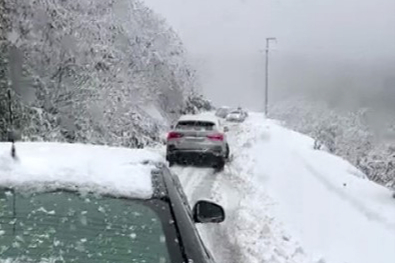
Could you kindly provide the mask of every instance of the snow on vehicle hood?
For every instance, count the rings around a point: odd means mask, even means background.
[[[101,194],[110,194],[116,196],[123,196],[146,199],[151,197],[153,192],[151,173],[154,164],[143,164],[144,161],[163,162],[163,158],[158,154],[148,150],[119,148],[77,144],[55,143],[22,143],[16,143],[17,160],[13,160],[10,155],[11,143],[0,143],[0,187],[9,187],[35,191],[45,191],[57,189],[77,190],[82,192],[89,191]]]

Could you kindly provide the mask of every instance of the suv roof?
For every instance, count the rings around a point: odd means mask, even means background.
[[[156,189],[152,174],[159,163],[164,163],[164,159],[158,154],[149,150],[120,148],[101,146],[59,143],[21,143],[16,144],[17,160],[12,159],[10,153],[11,145],[7,143],[0,143],[0,187],[27,189],[37,191],[45,191],[59,189],[85,191],[133,198],[148,199],[152,197]]]

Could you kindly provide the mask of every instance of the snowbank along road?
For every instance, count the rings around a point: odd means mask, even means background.
[[[387,189],[367,180],[364,175],[346,161],[327,153],[313,150],[313,139],[284,128],[274,121],[264,119],[263,115],[252,112],[245,123],[232,125],[228,136],[233,157],[222,173],[216,173],[211,169],[205,168],[176,166],[172,169],[180,178],[191,204],[200,199],[208,199],[216,201],[225,207],[227,214],[226,222],[220,225],[197,226],[218,263],[260,263],[264,262],[277,263],[373,263],[395,263],[395,203]]]

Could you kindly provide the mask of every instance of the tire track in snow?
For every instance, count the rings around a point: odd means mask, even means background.
[[[218,263],[243,263],[240,247],[235,241],[235,233],[229,230],[234,229],[234,225],[239,207],[240,199],[240,191],[232,182],[231,178],[232,178],[231,170],[228,166],[224,172],[220,173],[214,182],[213,182],[210,199],[222,205],[226,212],[226,221],[220,224],[208,225],[203,225],[199,226],[199,231],[204,235],[207,242],[211,243],[211,250],[216,252],[214,256]]]
[[[189,167],[184,167],[176,166],[171,169],[179,177],[191,207],[199,200],[204,199],[216,202],[224,207],[226,214],[226,221],[220,224],[213,224],[197,225],[197,227],[207,245],[218,263],[244,263],[240,247],[236,241],[234,230],[240,203],[242,197],[241,195],[242,191],[238,188],[243,185],[234,174],[238,172],[238,169],[231,161],[225,165],[224,171],[217,173],[211,168]],[[233,156],[241,154],[232,150],[240,148],[236,140],[242,132],[239,125],[232,125],[229,140],[231,151]]]
[[[237,195],[233,195],[231,199],[229,199],[227,193],[238,193],[234,187],[228,183],[229,173],[233,170],[229,169],[229,163],[223,172],[219,173],[215,173],[213,169],[209,168],[189,167],[173,167],[172,170],[179,177],[191,207],[199,200],[205,199],[214,201],[222,205],[226,212],[226,219],[224,223],[220,224],[208,224],[202,225],[198,224],[197,227],[207,245],[218,263],[243,263],[240,259],[238,246],[229,241],[232,240],[228,230],[229,226],[233,221],[239,198]]]
[[[384,225],[390,229],[395,230],[395,225],[391,223],[385,218],[371,210],[358,200],[354,198],[334,185],[323,175],[316,169],[305,159],[298,153],[294,152],[295,157],[301,160],[305,167],[307,171],[309,171],[311,175],[323,185],[330,191],[337,195],[338,197],[352,205],[356,209],[363,214],[370,220],[375,221]]]
[[[261,166],[257,162],[261,159],[257,158],[260,154],[255,147],[258,142],[271,143],[272,139],[272,131],[270,125],[264,119],[254,118],[254,123],[246,123],[239,126],[234,132],[233,137],[238,152],[234,162],[230,167],[233,171],[230,173],[231,179],[238,188],[240,195],[240,199],[237,204],[237,208],[231,221],[233,223],[228,226],[228,233],[233,234],[232,241],[239,250],[239,262],[260,263],[268,262],[277,263],[325,262],[322,260],[310,260],[299,243],[284,231],[283,225],[273,215],[273,210],[276,205],[266,191],[256,183],[265,183],[267,176]]]
[[[272,201],[263,193],[256,193],[257,188],[250,179],[256,172],[255,156],[249,156],[251,147],[255,145],[257,141],[271,141],[271,132],[262,119],[262,124],[254,124],[250,123],[230,125],[229,140],[233,161],[227,164],[224,171],[216,174],[212,169],[172,167],[172,170],[179,176],[191,206],[199,199],[206,199],[215,201],[224,207],[226,212],[226,220],[221,224],[196,225],[217,263],[244,263],[248,262],[255,263],[269,262],[278,263],[296,263],[305,262],[303,249],[292,242],[281,230],[281,226],[275,223],[274,219],[268,214],[262,217],[262,209],[266,211],[272,205]],[[259,205],[255,209],[250,205]],[[254,201],[252,197],[260,199]]]
[[[176,166],[171,169],[179,178],[186,194],[189,202],[192,207],[199,198],[209,198],[211,190],[211,188],[207,188],[212,184],[206,183],[207,180],[212,181],[214,170],[210,168],[186,167]]]
[[[248,262],[243,252],[244,248],[237,236],[237,230],[240,224],[239,220],[240,218],[241,203],[247,190],[245,187],[247,184],[244,176],[239,174],[244,170],[238,160],[249,157],[241,149],[250,148],[254,143],[255,137],[245,135],[250,133],[250,129],[245,130],[242,124],[230,124],[229,141],[232,154],[232,161],[226,165],[225,169],[222,173],[216,174],[207,181],[211,185],[205,189],[210,189],[210,199],[220,204],[225,208],[226,214],[226,220],[222,224],[216,225],[203,225],[199,226],[199,230],[205,238],[206,242],[210,245],[211,250],[216,252],[214,256],[218,263],[241,263]],[[248,140],[244,140],[247,136]]]

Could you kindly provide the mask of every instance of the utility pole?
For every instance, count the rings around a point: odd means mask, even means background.
[[[269,94],[269,51],[270,41],[276,41],[276,38],[272,37],[268,37],[270,38],[266,38],[266,66],[265,71],[266,69],[265,76],[265,109],[264,109],[266,118],[268,116],[268,112]]]

